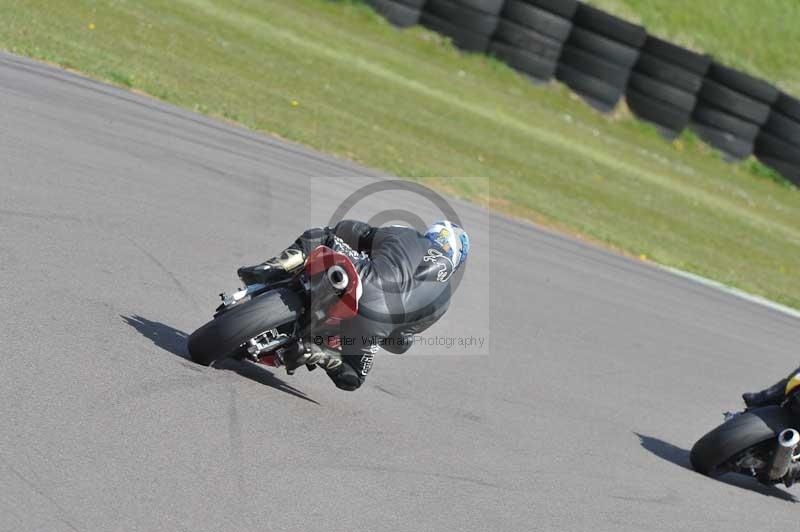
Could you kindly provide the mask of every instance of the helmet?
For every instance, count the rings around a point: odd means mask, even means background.
[[[438,245],[447,257],[451,260],[455,270],[465,263],[470,249],[470,244],[468,235],[459,225],[445,220],[435,222],[426,230],[425,237]]]

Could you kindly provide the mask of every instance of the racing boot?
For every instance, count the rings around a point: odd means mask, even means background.
[[[785,389],[789,379],[785,378],[773,385],[759,392],[742,394],[743,400],[748,408],[757,408],[772,405],[780,405],[783,401],[785,394]]]
[[[290,246],[278,255],[260,264],[253,266],[241,267],[237,272],[239,277],[245,285],[262,284],[267,284],[287,277],[302,266],[305,262],[306,258],[302,250]]]
[[[342,363],[342,359],[339,353],[333,350],[324,348],[311,342],[310,347],[310,357],[305,362],[306,365],[311,366],[317,366],[328,371],[338,368]]]
[[[311,342],[305,342],[299,341],[293,347],[286,350],[282,355],[286,369],[288,374],[292,375],[296,369],[304,365],[311,369],[318,366],[328,371],[338,368],[342,363],[342,359],[338,352],[323,348]]]

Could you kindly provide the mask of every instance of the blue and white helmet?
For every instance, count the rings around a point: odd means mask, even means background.
[[[451,261],[455,270],[464,264],[468,256],[470,248],[470,242],[467,233],[457,224],[444,220],[433,222],[426,231],[425,236],[440,247],[444,253]]]

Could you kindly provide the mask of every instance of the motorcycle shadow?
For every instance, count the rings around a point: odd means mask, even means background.
[[[640,445],[646,450],[662,459],[694,472],[690,462],[690,451],[679,447],[660,439],[634,432],[640,440]],[[794,503],[800,502],[794,495],[774,486],[763,485],[754,479],[735,474],[729,474],[713,479],[725,484],[789,502]]]
[[[121,315],[122,320],[161,349],[192,363],[187,348],[188,334],[171,326],[136,315],[127,316]],[[277,377],[271,372],[262,366],[244,361],[229,360],[218,365],[216,369],[232,371],[243,377],[315,404],[319,403]]]

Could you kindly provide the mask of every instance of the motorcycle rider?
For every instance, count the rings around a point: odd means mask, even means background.
[[[346,255],[353,263],[360,277],[362,289],[357,317],[340,323],[338,347],[324,342],[304,342],[301,349],[284,361],[289,372],[303,365],[322,367],[338,388],[351,391],[360,387],[372,367],[373,359],[379,347],[396,354],[404,353],[411,347],[414,335],[426,330],[443,316],[449,305],[452,277],[464,264],[470,251],[469,236],[458,224],[448,221],[436,221],[423,233],[403,226],[373,227],[361,221],[344,220],[331,227],[313,228],[306,231],[291,245],[277,256],[255,266],[239,268],[238,275],[245,284],[269,283],[293,274],[304,265],[307,257],[317,247],[323,245]]]

